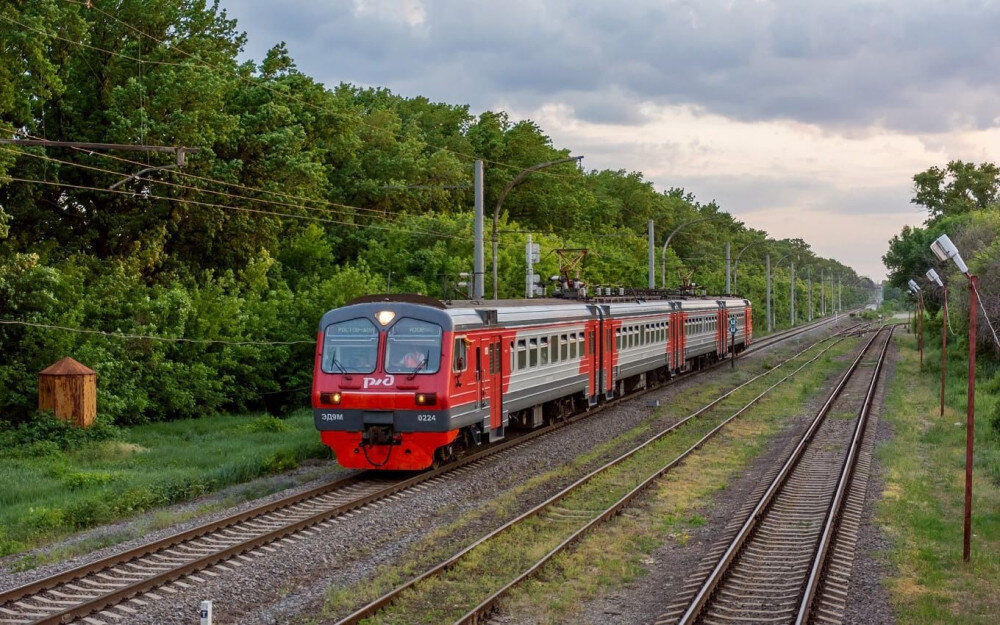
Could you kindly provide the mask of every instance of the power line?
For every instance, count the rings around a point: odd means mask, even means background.
[[[58,325],[14,320],[0,319],[0,325],[10,325],[23,326],[85,334],[100,335],[108,337],[130,340],[138,339],[145,340],[152,340],[164,342],[178,342],[196,344],[252,345],[281,345],[314,344],[316,340],[282,341],[233,341],[217,339],[198,339],[163,337],[164,336],[131,334],[116,332],[107,332],[98,330],[68,327]]]
[[[213,71],[217,73],[225,73],[243,82],[247,82],[251,80],[231,70],[226,70],[201,61],[193,54],[145,32],[131,24],[99,8],[90,0],[85,1],[77,0],[65,0],[70,3],[80,5],[97,12],[129,29],[138,34],[194,60],[196,65]],[[469,154],[441,146],[435,145],[425,141],[426,146],[471,160],[482,160],[487,163],[504,167],[517,171],[522,170],[523,166],[487,159],[473,154]],[[313,103],[298,97],[291,93],[286,93],[275,90],[272,86],[263,83],[251,83],[255,86],[261,86],[273,94],[277,93],[285,97],[291,98],[306,106],[334,115],[346,116],[338,111],[325,109]],[[384,132],[388,129],[371,124],[359,119],[359,123],[372,129]],[[574,179],[574,177],[550,172],[539,172],[543,175],[567,179]],[[122,54],[118,55],[139,62],[144,61]],[[390,131],[397,139],[404,138],[402,134]],[[117,54],[114,52],[102,50],[110,54]]]
[[[220,180],[176,170],[173,171],[180,176],[217,184],[276,196],[283,197],[356,211],[372,213],[381,217],[385,217],[385,211],[361,207],[320,199],[294,195]],[[96,155],[109,159],[142,167],[146,167],[145,163],[101,152]],[[49,141],[44,138],[26,133],[12,128],[7,128],[10,132],[30,137],[44,143]],[[138,176],[110,170],[100,169],[101,171],[126,178],[140,178]],[[274,203],[280,205],[292,206],[298,208],[307,208],[311,210],[323,210],[298,204]],[[71,146],[66,146],[79,152],[93,154],[88,150]],[[233,195],[237,197],[262,202],[269,202],[267,201],[240,195]],[[85,165],[68,161],[59,161],[70,165],[82,167],[90,167]],[[170,185],[171,183],[152,180],[147,178],[146,180],[153,183]],[[41,156],[28,152],[19,152],[17,153],[42,158]],[[209,192],[214,192],[202,187],[184,187],[197,189]],[[43,157],[52,159],[54,157]]]
[[[183,189],[223,196],[229,198],[293,208],[297,208],[315,211],[321,211],[340,216],[351,216],[341,211],[271,201],[186,185],[140,177],[136,174],[135,179],[162,185]],[[0,147],[0,151],[5,151],[80,168],[115,175],[121,175],[119,172],[47,156]],[[434,231],[415,228],[405,228],[399,227],[397,230],[434,236],[454,236],[440,233]],[[182,198],[166,198],[178,201],[189,201]],[[289,213],[274,213],[289,216],[300,217]],[[379,216],[386,217],[385,213],[381,211],[376,211]],[[125,191],[120,192],[131,195],[137,195],[133,192]],[[112,188],[102,190],[117,192],[119,190]],[[359,227],[369,227],[362,224],[354,224]],[[353,222],[339,222],[335,223],[353,223]]]
[[[123,191],[58,182],[10,177],[10,181],[32,184],[39,184],[63,188],[68,188],[131,196],[141,195],[143,199],[161,200],[185,203],[224,210],[232,210],[305,220],[344,225],[359,228],[370,228],[400,232],[413,232],[404,229],[381,226],[373,224],[361,224],[324,218],[241,207],[224,205],[181,198],[173,198],[146,193],[138,194],[128,191]],[[458,236],[440,233],[434,233],[429,235],[444,238],[462,238]]]

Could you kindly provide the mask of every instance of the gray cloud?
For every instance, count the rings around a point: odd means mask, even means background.
[[[501,101],[528,108],[542,101],[576,101],[579,116],[588,121],[642,122],[635,103],[646,101],[675,104],[695,103],[741,121],[781,118],[846,127],[880,122],[891,128],[917,132],[940,131],[959,126],[992,126],[1000,84],[992,63],[1000,49],[1000,4],[984,2],[806,3],[787,1],[749,3],[635,0],[628,3],[531,2],[471,3],[455,0],[425,1],[425,22],[412,26],[389,11],[357,13],[349,2],[320,3],[294,0],[282,3],[242,2],[229,9],[251,36],[247,54],[260,59],[268,46],[285,39],[302,70],[331,84],[343,81],[387,86],[402,93],[488,108]]]

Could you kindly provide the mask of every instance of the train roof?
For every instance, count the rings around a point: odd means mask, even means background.
[[[320,323],[321,329],[351,308],[364,315],[374,315],[375,311],[389,306],[396,310],[399,316],[419,315],[458,330],[494,325],[513,327],[555,322],[572,322],[589,320],[599,316],[646,316],[677,310],[694,312],[718,309],[721,302],[728,308],[749,305],[744,298],[724,297],[687,298],[604,302],[550,298],[491,300],[456,300],[443,302],[426,296],[409,294],[381,294],[366,296],[353,300],[341,308],[327,312]]]

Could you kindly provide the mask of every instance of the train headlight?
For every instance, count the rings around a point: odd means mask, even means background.
[[[339,392],[335,392],[331,393],[321,393],[320,397],[320,401],[325,404],[336,405],[340,405],[342,398],[342,394]]]
[[[394,319],[395,315],[394,311],[385,310],[376,312],[376,318],[379,323],[383,326],[387,325]]]
[[[419,406],[428,406],[435,405],[437,400],[436,393],[415,393],[415,404]]]

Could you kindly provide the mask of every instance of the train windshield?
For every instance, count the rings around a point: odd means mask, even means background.
[[[385,372],[393,374],[413,373],[424,374],[436,373],[439,369],[441,356],[442,328],[436,324],[409,318],[402,318],[387,333]]]
[[[375,369],[377,357],[378,331],[373,323],[363,318],[359,318],[332,324],[326,328],[322,358],[322,370],[327,373],[372,373]]]

